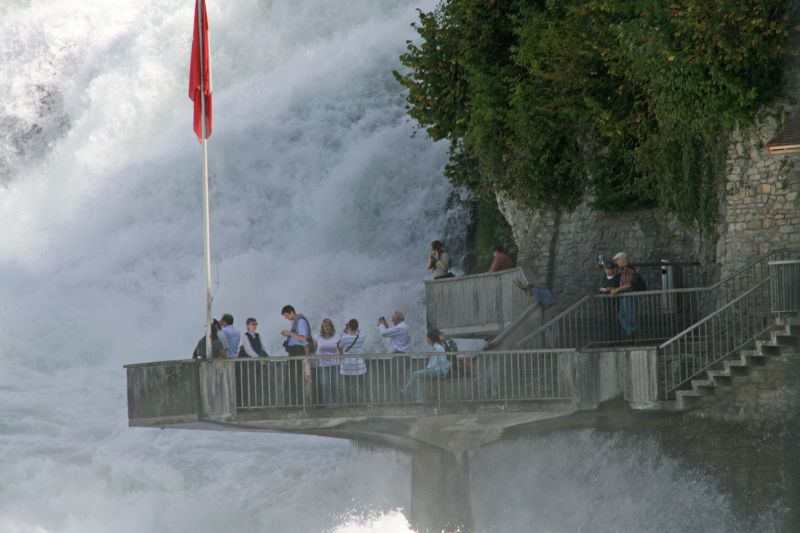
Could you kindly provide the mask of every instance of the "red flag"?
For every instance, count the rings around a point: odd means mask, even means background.
[[[202,3],[202,66],[200,59],[200,40],[198,36],[198,5],[201,0],[196,0],[193,37],[191,56],[189,84],[189,96],[194,102],[194,130],[199,140],[203,143],[201,119],[203,112],[201,106],[201,71],[203,84],[203,94],[205,109],[205,133],[206,138],[210,137],[212,130],[212,95],[208,30],[208,21],[206,13],[205,2]]]

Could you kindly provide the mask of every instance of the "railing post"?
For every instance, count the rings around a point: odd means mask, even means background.
[[[784,260],[780,261],[770,261],[769,266],[771,278],[770,290],[771,308],[772,313],[795,313],[800,312],[800,260]]]

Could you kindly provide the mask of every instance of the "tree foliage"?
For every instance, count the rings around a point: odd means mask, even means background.
[[[408,43],[401,60],[406,69],[394,75],[407,89],[407,112],[435,139],[448,139],[450,147],[449,179],[482,195],[505,191],[529,207],[572,208],[588,195],[598,209],[613,211],[659,205],[707,228],[714,222],[717,188],[722,173],[726,142],[736,122],[746,121],[780,86],[789,23],[788,0],[445,0],[432,12],[421,14],[414,26],[421,40]]]

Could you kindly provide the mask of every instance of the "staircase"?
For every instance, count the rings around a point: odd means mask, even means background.
[[[713,367],[700,376],[691,380],[688,387],[675,392],[675,400],[664,402],[663,408],[673,410],[682,410],[695,409],[703,406],[705,398],[731,388],[736,380],[749,379],[754,367],[762,367],[768,365],[777,358],[800,351],[800,316],[787,316],[776,319],[774,327],[768,331],[766,338],[755,340],[752,346],[742,349]]]

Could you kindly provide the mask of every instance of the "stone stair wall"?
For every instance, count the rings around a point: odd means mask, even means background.
[[[778,318],[775,326],[769,333],[769,337],[754,341],[753,346],[740,350],[735,356],[724,361],[719,366],[706,372],[705,376],[692,380],[690,388],[677,392],[675,401],[663,407],[680,410],[696,410],[699,416],[712,416],[720,418],[749,418],[762,420],[776,416],[784,416],[788,405],[796,405],[796,392],[789,385],[789,376],[800,375],[800,318],[796,317]]]

